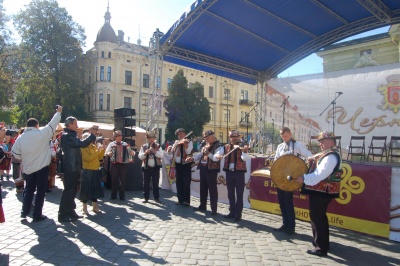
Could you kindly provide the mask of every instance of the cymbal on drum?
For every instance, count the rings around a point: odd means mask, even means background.
[[[307,172],[308,168],[306,164],[303,160],[296,156],[292,155],[285,155],[278,158],[272,165],[270,172],[271,178],[274,183],[279,189],[290,192],[300,189],[302,186],[302,184],[297,182],[297,177],[301,176]],[[288,179],[288,177],[292,177],[292,179]]]

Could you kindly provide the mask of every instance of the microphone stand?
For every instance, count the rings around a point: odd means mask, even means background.
[[[319,116],[321,116],[329,107],[331,104],[333,107],[333,114],[332,116],[333,120],[332,124],[333,122],[333,132],[335,135],[335,113],[336,103],[336,99],[342,94],[344,93],[340,92],[336,92],[337,96],[335,98],[322,112]]]
[[[284,106],[283,107],[283,117],[282,124],[282,128],[284,127],[285,119],[285,111],[286,103],[289,98],[289,96],[287,96],[287,97],[281,105],[280,107]]]

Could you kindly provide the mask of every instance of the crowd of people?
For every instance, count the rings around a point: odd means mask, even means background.
[[[83,132],[82,136],[78,137],[79,128],[77,118],[70,116],[65,119],[63,132],[55,138],[56,129],[61,119],[62,107],[57,105],[56,112],[51,120],[45,127],[39,128],[39,121],[34,118],[28,119],[25,128],[16,134],[14,132],[0,129],[0,161],[1,179],[10,179],[11,164],[17,192],[23,191],[23,199],[21,218],[26,219],[33,207],[32,217],[34,222],[39,222],[48,218],[42,213],[46,193],[51,192],[56,173],[61,177],[64,185],[59,207],[58,222],[74,222],[85,215],[89,215],[88,202],[92,204],[92,213],[101,214],[97,199],[104,197],[102,182],[108,171],[111,181],[111,200],[125,200],[127,164],[133,163],[136,152],[124,141],[122,132],[118,130],[113,132],[114,141],[104,139],[98,132],[98,126],[93,126]],[[221,144],[211,129],[202,133],[202,142],[190,140],[185,129],[179,127],[175,132],[177,139],[173,143],[157,144],[155,132],[146,132],[146,143],[140,146],[138,157],[142,162],[143,192],[143,203],[149,203],[151,187],[154,201],[161,205],[159,189],[160,170],[163,166],[161,159],[165,156],[170,162],[169,175],[175,179],[177,194],[176,205],[191,206],[191,170],[193,163],[197,163],[200,174],[200,205],[193,207],[194,211],[206,212],[208,198],[212,215],[217,215],[218,199],[217,178],[223,160],[222,170],[226,172],[226,181],[229,203],[229,212],[223,217],[238,222],[242,219],[244,189],[245,185],[246,162],[249,158],[249,147],[237,130],[230,130],[228,144]],[[314,156],[299,142],[295,141],[289,128],[285,127],[279,132],[283,141],[277,148],[275,155],[275,161],[285,155],[289,154],[311,158],[309,172],[294,179],[303,185],[302,193],[309,194],[310,214],[315,249],[307,250],[310,255],[325,256],[329,250],[329,227],[326,214],[327,208],[332,199],[338,196],[340,186],[341,158],[336,149],[333,132],[321,132],[318,138],[322,152]],[[295,215],[293,201],[293,192],[287,191],[277,188],[278,200],[282,215],[282,225],[274,230],[291,235],[295,233]],[[76,212],[75,197],[82,202],[82,216]],[[4,217],[0,208],[0,223]]]

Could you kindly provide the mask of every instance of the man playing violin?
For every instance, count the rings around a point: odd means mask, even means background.
[[[160,203],[159,196],[159,187],[160,169],[162,165],[161,159],[163,156],[162,148],[160,146],[156,141],[156,134],[153,132],[147,132],[146,135],[148,143],[143,144],[138,155],[138,159],[142,160],[143,180],[143,195],[144,199],[143,203],[147,203],[149,199],[150,193],[150,181],[152,181],[153,194],[155,202]]]
[[[341,156],[337,149],[333,132],[321,132],[318,136],[318,140],[322,152],[316,155],[313,162],[310,167],[309,173],[296,178],[298,183],[304,183],[302,194],[309,194],[309,208],[311,224],[313,236],[313,244],[316,249],[307,250],[308,254],[319,256],[326,256],[330,246],[329,241],[329,222],[326,214],[328,206],[332,199],[339,197],[341,176],[343,172],[341,169],[342,167],[342,161]]]
[[[189,139],[184,137],[187,135],[185,129],[179,127],[175,132],[175,134],[178,138],[173,145],[168,147],[167,152],[173,155],[173,160],[175,160],[176,174],[176,185],[178,201],[175,205],[181,205],[190,206],[190,196],[191,174],[191,164],[186,162],[187,156],[192,153],[193,147],[193,143]]]
[[[282,231],[289,235],[295,234],[295,212],[293,202],[293,192],[284,191],[278,188],[277,187],[278,200],[282,214],[283,224],[281,227],[274,229],[276,231]],[[280,131],[281,138],[283,139],[283,143],[279,144],[276,151],[274,160],[276,161],[278,158],[284,155],[289,154],[297,156],[300,155],[304,157],[308,157],[312,155],[312,153],[306,149],[302,143],[295,141],[292,137],[292,133],[288,127],[283,127]]]
[[[187,158],[186,162],[200,161],[199,165],[200,173],[200,205],[194,208],[195,211],[204,211],[206,210],[208,194],[210,195],[210,204],[212,212],[212,216],[217,214],[218,193],[217,184],[217,176],[220,170],[220,159],[223,155],[223,147],[220,143],[215,137],[215,133],[211,130],[207,131],[203,132],[203,137],[206,141],[206,145],[202,148],[200,152],[196,154],[192,157]]]
[[[239,144],[241,143],[240,138],[241,136],[237,130],[233,130],[229,132],[230,144],[227,144],[224,146],[225,158],[223,169],[226,173],[226,178],[228,194],[229,204],[229,214],[224,216],[224,218],[234,218],[235,222],[240,221],[242,216],[243,204],[243,196],[245,184],[246,163],[245,161],[250,158],[248,151],[248,146],[240,147]],[[236,193],[237,198],[234,197]]]

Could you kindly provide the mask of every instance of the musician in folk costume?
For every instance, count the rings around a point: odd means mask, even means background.
[[[226,218],[234,218],[235,221],[240,221],[242,216],[243,204],[243,196],[245,184],[246,162],[250,157],[248,151],[249,150],[248,146],[240,147],[240,138],[241,136],[237,130],[233,130],[229,132],[230,143],[224,146],[225,159],[223,169],[226,173],[226,180],[228,193],[229,205],[229,214],[224,216]]]
[[[284,224],[280,227],[273,230],[278,231],[282,231],[290,235],[295,233],[295,212],[293,202],[293,192],[284,191],[278,188],[277,189],[278,199],[282,215],[283,223]],[[297,156],[300,155],[304,157],[308,157],[312,155],[312,153],[306,149],[302,143],[295,141],[292,137],[292,133],[288,127],[283,127],[280,131],[281,138],[283,139],[283,143],[279,144],[276,151],[274,160],[280,159],[279,158],[284,155],[289,154]]]
[[[172,155],[172,160],[176,161],[175,162],[176,172],[176,185],[178,201],[175,205],[181,205],[190,206],[190,196],[191,174],[191,163],[186,162],[187,157],[192,153],[193,147],[193,143],[189,139],[184,137],[187,135],[185,129],[179,127],[175,132],[175,134],[178,138],[173,145],[168,147],[167,152]]]
[[[216,215],[217,213],[218,191],[217,186],[217,176],[220,171],[220,158],[222,158],[224,151],[223,147],[219,141],[215,138],[215,134],[212,130],[208,130],[203,133],[203,137],[206,141],[206,145],[202,148],[200,152],[191,157],[186,160],[188,162],[199,161],[200,177],[200,205],[193,210],[200,211],[204,211],[206,210],[208,194],[210,195],[210,204],[212,212],[212,215]]]
[[[125,158],[128,156],[130,157],[135,155],[135,151],[131,150],[128,144],[122,140],[123,135],[121,130],[116,130],[113,134],[115,141],[111,142],[107,147],[105,154],[109,155],[111,163],[110,170],[111,178],[112,182],[111,189],[111,200],[116,199],[117,197],[117,191],[119,194],[119,199],[123,201],[125,200],[126,175],[127,167],[126,162],[132,162],[132,159]]]
[[[316,249],[307,250],[307,253],[318,256],[326,256],[330,246],[329,241],[329,222],[326,214],[328,206],[332,199],[339,197],[341,176],[342,174],[342,161],[341,156],[337,149],[333,132],[322,132],[318,134],[318,139],[322,152],[314,157],[309,169],[309,173],[297,178],[297,182],[304,183],[302,194],[309,194],[309,208],[311,224],[313,236],[313,244]]]
[[[150,182],[152,181],[153,194],[155,202],[160,203],[159,187],[160,169],[162,166],[161,160],[163,156],[163,152],[161,146],[156,141],[156,134],[153,132],[147,132],[146,135],[148,143],[143,144],[138,155],[138,159],[142,160],[143,180],[143,195],[144,199],[143,203],[147,203],[149,199],[150,193]]]

